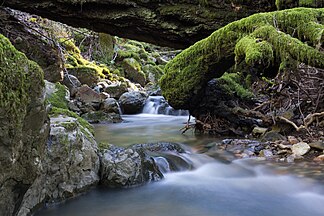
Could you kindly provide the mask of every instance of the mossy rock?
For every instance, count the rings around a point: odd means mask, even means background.
[[[157,82],[161,77],[164,74],[162,69],[160,69],[162,68],[156,65],[148,64],[144,66],[143,67],[142,69],[148,79],[149,82],[157,83]]]
[[[50,117],[57,117],[61,115],[72,117],[77,119],[79,124],[82,126],[81,128],[85,134],[87,134],[93,136],[94,132],[93,126],[84,119],[79,116],[75,113],[67,109],[64,109],[56,107],[52,107],[49,114],[50,114]],[[85,129],[87,130],[84,130]]]
[[[256,14],[251,16],[231,23],[216,31],[208,37],[198,42],[182,52],[166,65],[165,70],[165,74],[160,81],[160,85],[164,96],[173,107],[177,109],[187,109],[198,104],[207,82],[213,78],[219,78],[231,67],[240,61],[244,60],[249,67],[258,68],[277,67],[281,64],[290,67],[280,69],[296,69],[298,62],[302,62],[315,67],[324,68],[324,53],[319,50],[324,38],[322,37],[324,29],[323,22],[324,9],[300,8],[296,8],[287,10]]]
[[[138,62],[133,58],[127,58],[123,60],[123,65],[125,72],[125,77],[132,81],[138,83],[143,86],[146,84],[146,76],[142,70],[141,69],[141,64]]]
[[[12,127],[18,129],[22,127],[22,122],[27,111],[26,110],[31,98],[35,97],[35,94],[38,94],[44,86],[43,71],[35,62],[31,61],[22,53],[16,50],[7,38],[0,34],[0,93],[0,113],[6,114],[6,118],[10,119],[12,123]]]
[[[48,102],[49,103],[54,107],[56,107],[64,109],[68,109],[68,103],[70,95],[68,90],[67,87],[59,83],[54,84],[46,81],[46,98]]]
[[[91,86],[97,83],[101,78],[105,78],[105,77],[102,72],[103,72],[103,69],[99,67],[95,66],[87,65],[83,65],[85,66],[80,66],[69,68],[67,68],[68,73],[77,77],[82,84],[86,84],[89,86]]]

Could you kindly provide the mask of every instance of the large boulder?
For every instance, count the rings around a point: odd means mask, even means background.
[[[72,67],[68,67],[67,69],[68,73],[74,76],[83,84],[87,84],[88,86],[92,86],[96,84],[100,80],[100,76],[101,72],[99,67],[94,66],[90,65],[79,65],[81,66]]]
[[[101,172],[100,180],[101,184],[108,187],[128,187],[141,185],[148,182],[161,180],[163,177],[163,173],[172,171],[187,170],[192,168],[192,164],[190,161],[183,158],[182,159],[181,154],[186,152],[179,144],[173,143],[158,142],[160,143],[139,144],[126,148],[118,147],[111,145],[106,149],[101,152],[101,163],[100,174]]]
[[[120,108],[117,100],[113,98],[108,98],[104,100],[101,106],[100,110],[101,110],[107,113],[113,113],[120,114]]]
[[[48,123],[47,114],[44,103],[45,98],[44,89],[43,72],[39,66],[34,62],[30,61],[24,54],[16,50],[11,44],[7,38],[0,34],[0,66],[1,70],[0,77],[0,165],[0,215],[15,215],[20,206],[23,198],[26,192],[34,182],[36,178],[40,173],[44,156],[45,143],[48,132]]]
[[[141,112],[144,106],[146,99],[149,96],[144,92],[139,92],[134,91],[132,92],[127,92],[122,95],[119,99],[119,103],[124,114],[136,114]]]
[[[97,152],[97,144],[92,133],[92,129],[90,125],[79,117],[67,110],[54,108],[56,111],[52,112],[51,123],[51,129],[49,138],[47,142],[46,157],[43,162],[43,171],[27,192],[25,196],[20,210],[18,215],[28,215],[38,206],[42,203],[48,203],[62,201],[80,194],[99,182],[99,178],[98,174],[99,168],[99,158]]]
[[[118,82],[118,83],[111,84],[105,87],[104,92],[108,93],[110,96],[116,99],[117,99],[123,94],[128,91],[127,85],[126,83],[122,83]]]
[[[125,77],[132,81],[140,84],[141,86],[145,86],[146,82],[146,77],[145,73],[141,70],[141,66],[139,62],[137,62],[137,60],[133,58],[125,58],[123,61],[123,67],[125,71]]]
[[[91,186],[96,184],[99,180],[98,174],[99,168],[99,158],[97,154],[97,144],[91,131],[89,128],[90,125],[86,125],[79,118],[63,115],[54,116],[51,117],[51,127],[50,136],[48,141],[46,162],[47,166],[47,173],[50,174],[49,177],[47,186],[50,193],[50,199],[56,200],[57,199],[65,199],[79,193],[84,191]]]

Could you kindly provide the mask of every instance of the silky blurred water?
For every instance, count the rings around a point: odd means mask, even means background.
[[[140,114],[136,115],[123,115],[122,117],[124,121],[118,124],[95,124],[95,135],[97,142],[105,142],[107,143],[126,147],[132,144],[146,143],[162,141],[175,142],[183,143],[189,145],[198,145],[207,143],[216,139],[210,137],[202,136],[198,137],[194,134],[193,130],[189,130],[184,134],[181,133],[181,129],[185,126],[188,120],[189,116],[173,116],[167,115],[145,114]]]
[[[184,156],[193,161],[197,168],[191,171],[168,173],[162,181],[147,184],[143,186],[129,189],[108,189],[99,187],[82,196],[59,205],[50,206],[38,212],[36,216],[93,216],[220,216],[324,216],[324,188],[322,184],[309,178],[299,178],[291,174],[288,169],[283,172],[270,167],[264,163],[253,159],[237,160],[226,164],[204,155],[189,153]],[[163,141],[181,142],[192,146],[210,142],[212,138],[205,138],[195,137],[193,132],[182,136],[179,130],[187,120],[187,117],[140,114],[133,116],[122,116],[127,121],[119,124],[103,125],[95,126],[97,140],[128,147],[130,144]]]

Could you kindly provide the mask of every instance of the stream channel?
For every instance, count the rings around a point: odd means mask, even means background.
[[[126,189],[109,189],[99,187],[79,197],[58,205],[51,206],[37,213],[36,215],[57,216],[284,216],[324,216],[324,183],[310,178],[300,178],[281,167],[281,171],[254,159],[245,159],[235,160],[230,163],[224,163],[220,160],[200,154],[189,153],[185,156],[195,164],[196,170],[166,173],[164,179],[158,182],[149,183],[143,186]],[[98,142],[102,141],[121,146],[127,146],[137,143],[146,143],[162,141],[183,143],[193,150],[198,146],[214,141],[216,139],[205,137],[198,137],[189,131],[183,136],[179,130],[187,120],[188,116],[175,116],[152,114],[141,114],[137,115],[123,115],[124,122],[117,124],[95,124],[96,138]],[[322,169],[317,171],[322,173]]]

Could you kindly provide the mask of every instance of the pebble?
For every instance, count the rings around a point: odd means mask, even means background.
[[[300,142],[295,144],[290,148],[292,149],[292,153],[296,156],[300,156],[304,155],[310,150],[310,146],[306,143],[304,142]]]
[[[314,161],[319,162],[324,162],[324,154],[320,155],[318,157],[314,158]]]
[[[297,138],[293,136],[288,136],[287,138],[289,143],[292,144],[297,144],[299,142]]]
[[[278,143],[278,147],[282,149],[289,149],[293,146],[291,145],[285,145],[280,143],[279,145]]]
[[[259,156],[269,158],[269,157],[273,157],[273,154],[271,150],[269,150],[263,149],[265,150],[261,150]]]
[[[319,140],[311,143],[309,143],[309,147],[310,146],[314,148],[321,149],[319,150],[324,150],[324,141],[321,141]]]
[[[258,135],[262,135],[266,133],[268,129],[269,128],[264,128],[256,126],[256,127],[253,128],[252,134],[258,136]]]

